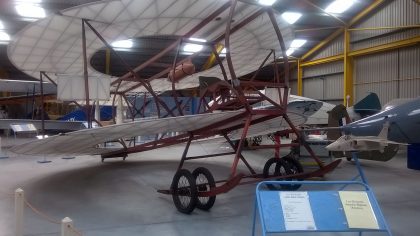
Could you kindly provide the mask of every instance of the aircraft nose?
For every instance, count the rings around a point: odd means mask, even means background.
[[[336,150],[337,148],[337,144],[334,142],[326,146],[326,149],[330,151],[338,151]]]

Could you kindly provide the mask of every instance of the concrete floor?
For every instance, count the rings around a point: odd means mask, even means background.
[[[76,227],[85,235],[200,235],[251,235],[255,185],[240,186],[228,193],[217,196],[216,205],[208,212],[196,210],[190,215],[181,214],[174,207],[171,196],[159,194],[155,190],[169,188],[183,148],[175,147],[129,156],[126,161],[114,159],[101,163],[99,157],[84,156],[69,160],[64,160],[58,157],[47,158],[53,162],[46,164],[37,164],[42,157],[17,156],[6,152],[11,158],[0,160],[0,235],[13,235],[13,221],[14,213],[12,192],[19,187],[24,189],[27,200],[35,207],[52,218],[59,220],[67,216],[73,219]],[[390,161],[385,163],[369,161],[362,161],[363,168],[371,186],[374,190],[381,207],[394,235],[398,236],[415,235],[419,233],[420,205],[420,171],[407,169],[405,153],[401,153]],[[59,235],[60,226],[43,219],[26,207],[25,212],[25,235]],[[191,170],[200,165],[209,168],[217,179],[225,178],[229,171],[232,157],[216,157],[210,159],[187,162],[186,167]],[[349,180],[357,173],[353,163],[343,160],[342,164],[331,174],[326,177],[327,180]],[[260,171],[265,161],[272,156],[272,151],[246,151],[245,155]],[[226,146],[214,145],[210,147],[199,145],[190,153],[193,155],[204,147],[207,152],[224,149]],[[11,139],[3,141],[3,145],[9,145],[17,141]],[[331,235],[342,235],[336,233]]]

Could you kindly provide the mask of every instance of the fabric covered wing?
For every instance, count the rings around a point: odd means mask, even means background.
[[[96,153],[91,150],[98,144],[123,138],[128,138],[136,136],[143,136],[169,132],[186,132],[202,128],[208,125],[243,113],[243,111],[234,111],[232,112],[214,113],[175,117],[165,118],[159,118],[145,119],[138,121],[98,128],[82,130],[54,136],[13,147],[10,151],[20,154],[29,154],[34,155],[43,154],[99,154],[104,151],[99,151]],[[89,152],[85,152],[86,148]]]
[[[170,132],[184,132],[193,131],[230,118],[239,116],[245,112],[243,110],[218,113],[213,113],[176,117],[147,119],[123,124],[91,129],[82,130],[54,136],[13,147],[11,151],[19,154],[36,155],[65,155],[100,154],[111,150],[102,148],[96,148],[98,144],[123,138],[128,138],[136,136],[142,136],[158,134]],[[281,116],[270,120],[253,125],[250,128],[247,136],[254,136],[269,133],[286,128],[289,126]],[[297,125],[304,123],[306,119],[304,115],[291,111],[288,114],[293,123]],[[242,128],[234,131],[229,135],[233,138],[239,138],[242,132]],[[243,123],[243,119],[236,119],[235,122],[225,125],[226,128],[230,127]],[[257,115],[254,119],[260,118]]]

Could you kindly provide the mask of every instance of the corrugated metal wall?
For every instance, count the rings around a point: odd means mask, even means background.
[[[339,36],[317,53],[314,56],[310,57],[310,60],[313,60],[328,57],[338,55],[343,53],[344,51],[344,41],[343,36]]]
[[[420,5],[415,3],[413,0],[394,0],[386,5],[376,13],[360,23],[351,28],[365,28],[378,27],[391,26],[414,25],[420,24]],[[351,32],[351,44],[352,50],[370,47],[395,41],[409,38],[420,35],[420,27],[415,29],[403,30],[395,29],[355,31]]]
[[[415,46],[417,47],[403,48],[399,50],[399,77],[400,81],[399,92],[400,97],[416,97],[420,96],[420,46]]]
[[[341,100],[343,92],[343,63],[344,62],[340,61],[315,66],[303,67],[303,96],[321,100],[326,100],[330,101],[337,100]]]
[[[420,46],[415,46],[387,52],[355,58],[354,69],[354,74],[355,94],[356,100],[358,100],[365,96],[368,92],[373,92],[377,93],[382,104],[396,98],[408,98],[420,96]]]
[[[326,76],[324,80],[325,81],[324,94],[324,100],[342,100],[343,98],[343,74],[336,74],[334,75]]]
[[[354,78],[354,88],[356,100],[359,100],[370,92],[374,92],[377,93],[380,99],[381,103],[388,101],[392,98],[396,98],[398,94],[397,84],[398,74],[398,51],[393,51],[377,54],[360,57],[356,58],[354,62],[354,70],[353,74]]]
[[[297,81],[290,81],[290,84],[289,85],[291,89],[291,94],[295,95],[299,94],[297,92]]]
[[[303,96],[315,99],[321,100],[323,99],[324,89],[324,79],[322,78],[311,78],[307,79],[304,79],[303,82]]]
[[[314,66],[304,67],[303,72],[303,78],[314,77],[324,75],[339,73],[343,73],[344,68],[343,66],[343,62],[341,61],[337,61],[330,63],[326,64],[322,64]]]
[[[368,55],[354,58],[354,69],[353,73],[354,85],[354,101],[360,100],[370,92],[376,92],[383,104],[393,99],[398,98],[415,97],[420,96],[420,45],[376,54]],[[343,62],[339,61],[315,66],[303,67],[303,95],[312,98],[324,100],[339,100],[343,98]],[[411,0],[389,0],[384,6],[356,25],[351,28],[368,28],[392,26],[420,25],[420,5]],[[414,29],[368,30],[351,32],[351,50],[355,50],[380,45],[418,36],[420,35],[420,28]],[[341,35],[309,59],[307,60],[313,60],[337,55],[343,52],[343,38]]]
[[[376,92],[383,104],[393,99],[398,98],[415,97],[420,96],[420,46],[415,46],[386,52],[359,57],[354,58],[354,71],[353,73],[355,86],[354,89],[356,101],[365,96],[369,92]],[[352,28],[365,28],[391,26],[416,25],[420,24],[420,5],[411,0],[394,0],[387,4],[377,12]],[[379,45],[414,37],[420,35],[420,28],[414,29],[369,30],[351,32],[351,49],[355,50]]]
[[[333,75],[328,75],[310,78],[303,79],[303,96],[312,98],[320,100],[331,101],[338,101],[342,100],[343,96],[343,74],[331,74]]]

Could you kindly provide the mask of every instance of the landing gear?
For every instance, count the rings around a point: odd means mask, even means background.
[[[216,184],[214,179],[210,171],[207,169],[203,167],[199,167],[193,171],[192,174],[195,179],[195,181],[197,188],[198,193],[202,192],[206,192],[210,190],[215,187],[216,187]],[[216,198],[216,196],[204,197],[197,196],[197,203],[196,207],[199,209],[204,210],[209,210],[214,205]]]
[[[266,163],[263,170],[263,174],[264,178],[279,176],[292,175],[302,173],[304,172],[303,167],[299,161],[292,156],[292,154],[289,154],[281,158],[276,158],[274,157],[269,159]],[[301,185],[299,184],[288,185],[282,184],[277,185],[271,184],[267,184],[267,188],[271,190],[295,190],[299,189]],[[285,180],[302,180],[300,179],[296,179],[288,178]],[[282,178],[277,180],[283,180]]]
[[[292,153],[282,158],[290,170],[291,174],[297,174],[302,173],[304,172],[302,164],[296,159],[293,157]],[[299,184],[294,184],[290,185],[282,185],[283,189],[290,190],[295,190],[299,189],[301,185]],[[289,180],[297,180],[299,181],[303,179],[286,179]]]
[[[274,177],[277,176],[281,176],[291,174],[291,172],[288,166],[283,160],[279,158],[273,157],[268,160],[264,166],[263,173],[264,178]],[[267,188],[271,190],[278,190],[282,189],[282,185],[279,185],[267,184]],[[277,179],[280,180],[282,179]]]
[[[171,186],[173,202],[178,210],[179,211],[186,214],[190,214],[193,211],[197,204],[197,190],[196,181],[194,177],[188,170],[184,169],[179,169],[176,173],[173,179]]]
[[[256,136],[252,138],[252,145],[255,146],[259,146],[262,142],[262,136]]]

